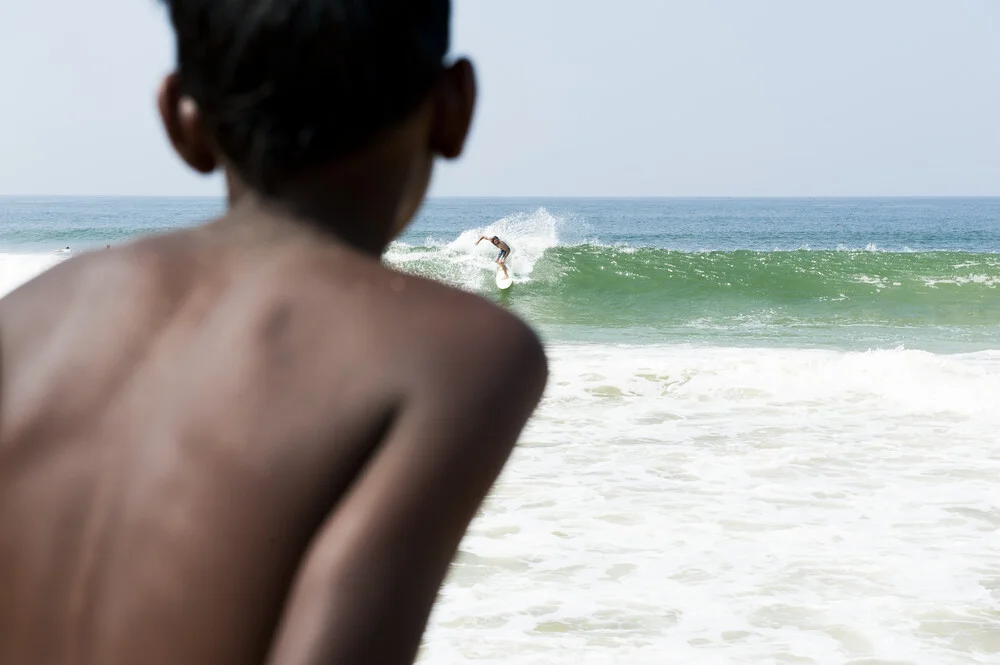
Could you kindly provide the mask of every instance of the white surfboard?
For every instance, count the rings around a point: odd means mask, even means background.
[[[496,283],[497,287],[503,290],[509,288],[512,284],[513,280],[509,273],[510,271],[508,267],[508,274],[505,276],[503,269],[498,267],[496,274]]]

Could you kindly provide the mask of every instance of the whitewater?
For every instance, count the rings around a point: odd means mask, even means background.
[[[997,340],[999,263],[995,255],[956,251],[886,252],[873,245],[825,250],[672,252],[579,238],[570,244],[559,243],[560,220],[543,209],[465,231],[447,242],[425,237],[417,246],[396,244],[386,262],[490,296],[486,258],[468,247],[481,234],[498,234],[513,246],[521,290],[500,302],[536,321],[547,334],[553,377],[505,475],[463,544],[422,653],[422,662],[569,663],[689,663],[944,664],[1000,662],[1000,427],[1000,352],[988,348],[953,354],[906,348],[900,339],[943,350],[963,336],[980,344]]]
[[[467,202],[431,204],[416,225],[384,254],[385,264],[480,294],[526,318],[545,339],[552,372],[546,392],[504,473],[470,528],[435,609],[419,657],[420,663],[621,664],[967,665],[1000,663],[1000,263],[986,203],[762,202]],[[19,253],[0,253],[0,294],[67,257],[49,252]],[[494,248],[475,240],[495,233],[511,244],[515,286],[501,294],[492,286]],[[95,243],[121,239],[89,229]]]

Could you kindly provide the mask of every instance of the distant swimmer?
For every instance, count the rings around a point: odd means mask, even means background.
[[[492,239],[482,235],[478,241],[477,239],[476,246],[483,240],[488,240],[500,250],[497,258],[495,261],[503,270],[505,277],[509,276],[505,261],[511,250],[508,244],[501,240],[498,236],[493,236]]]

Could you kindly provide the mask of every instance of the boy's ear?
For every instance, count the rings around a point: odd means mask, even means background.
[[[455,159],[462,153],[470,128],[475,109],[477,93],[475,71],[470,61],[461,59],[445,70],[438,87],[437,104],[431,138],[433,150],[448,159]]]
[[[158,95],[158,105],[162,121],[173,147],[185,162],[197,171],[204,174],[212,173],[218,167],[218,160],[209,137],[205,130],[198,105],[192,98],[182,94],[177,73],[172,73],[163,80]]]

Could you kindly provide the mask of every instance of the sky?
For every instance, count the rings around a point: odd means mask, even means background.
[[[469,56],[477,66],[480,86],[479,108],[465,156],[436,170],[431,196],[1000,196],[1000,3],[995,0],[624,0],[455,0],[452,54]],[[0,5],[0,195],[221,195],[221,178],[195,176],[172,153],[155,114],[155,88],[173,64],[173,42],[164,10],[155,0],[127,0],[20,2],[12,0]]]

